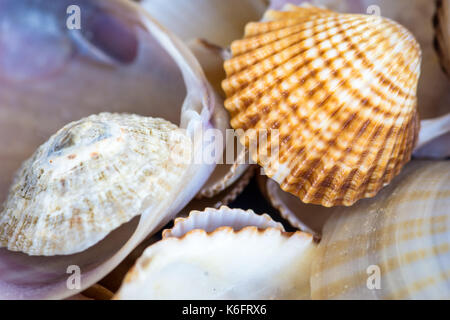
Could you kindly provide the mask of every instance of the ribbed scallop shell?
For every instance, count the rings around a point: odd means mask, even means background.
[[[42,145],[30,159],[25,162],[18,173],[3,211],[0,215],[0,245],[14,251],[19,251],[32,255],[66,255],[82,251],[98,242],[113,230],[149,208],[156,207],[165,201],[170,191],[185,173],[190,162],[191,140],[183,131],[166,120],[133,115],[102,113],[68,124]]]
[[[186,219],[178,219],[173,230],[165,231],[163,240],[147,248],[127,275],[115,299],[298,299],[310,297],[310,267],[315,247],[312,236],[303,232],[286,233],[281,225],[275,222],[267,215],[259,216],[250,210],[246,211],[222,207],[218,210],[208,209],[204,212],[194,212]]]
[[[346,14],[337,14],[324,9],[309,7],[305,8],[290,6],[288,12],[269,11],[265,18],[270,21],[249,24],[246,28],[245,38],[231,44],[233,58],[225,62],[227,78],[222,84],[228,98],[224,104],[231,116],[231,124],[234,129],[244,129],[240,141],[248,147],[257,141],[254,133],[267,129],[272,136],[277,128],[279,135],[278,154],[268,157],[270,143],[258,145],[257,152],[249,149],[253,159],[265,168],[267,175],[277,181],[283,189],[298,196],[302,201],[326,206],[351,205],[359,199],[373,196],[395,176],[409,159],[417,136],[419,124],[416,93],[420,70],[421,52],[418,44],[409,31],[393,21],[377,16]]]
[[[313,265],[311,282],[312,298],[317,299],[450,299],[450,161],[412,161],[392,184],[378,194],[375,198],[362,201],[349,208],[339,208],[324,227],[323,234]]]

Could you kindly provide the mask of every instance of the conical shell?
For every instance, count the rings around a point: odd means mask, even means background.
[[[151,207],[161,203],[184,174],[189,166],[192,145],[190,139],[183,130],[165,120],[132,115],[103,113],[68,124],[42,145],[30,159],[23,164],[10,191],[10,195],[0,216],[0,245],[14,251],[19,251],[32,255],[65,255],[83,251],[95,244],[119,226]]]
[[[278,20],[247,25],[245,39],[232,43],[233,58],[225,62],[227,78],[222,85],[228,97],[224,105],[231,115],[231,124],[234,129],[242,129],[241,142],[248,147],[256,144],[258,148],[250,149],[251,155],[283,189],[298,196],[302,201],[326,206],[351,205],[359,199],[373,196],[384,186],[388,184],[410,158],[419,128],[416,93],[420,70],[421,52],[418,44],[410,32],[395,22],[378,16],[338,14],[321,9],[299,7],[289,12],[280,12]],[[259,145],[257,134],[265,131],[268,136],[279,136]]]
[[[450,299],[450,162],[412,161],[392,184],[372,199],[364,200],[349,208],[340,208],[326,224],[316,257],[313,263],[311,285],[313,299]]]
[[[254,212],[223,207],[218,210],[210,210],[192,213],[189,218],[177,221],[174,229],[165,232],[166,238],[148,248],[127,276],[115,298],[120,299],[297,299],[310,297],[309,282],[309,270],[315,246],[311,235],[302,232],[284,233],[280,224],[274,222],[267,216],[258,216]]]

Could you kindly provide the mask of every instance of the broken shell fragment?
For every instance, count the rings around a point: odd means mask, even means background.
[[[227,77],[222,86],[228,97],[224,105],[231,115],[231,124],[234,129],[242,129],[241,142],[248,147],[255,144],[258,148],[249,148],[253,159],[264,168],[267,174],[281,185],[282,189],[296,195],[305,203],[320,204],[324,206],[351,205],[361,198],[372,197],[398,174],[405,163],[409,162],[419,129],[416,92],[420,72],[421,52],[417,42],[409,31],[393,21],[377,16],[346,14],[338,14],[321,9],[295,7],[291,6],[291,11],[279,14],[288,16],[277,20],[249,24],[246,28],[246,35],[243,40],[235,41],[231,46],[233,58],[225,62]],[[278,133],[279,137],[263,143],[258,143],[258,134],[266,130],[269,135]]]
[[[314,247],[312,236],[301,232],[290,234],[282,231],[280,226],[272,221],[268,216],[258,216],[251,211],[222,207],[218,210],[209,209],[204,212],[194,212],[186,219],[177,221],[173,230],[165,232],[165,239],[149,247],[126,277],[121,288],[115,297],[117,299],[294,299],[309,298],[309,268]]]
[[[191,159],[192,145],[190,138],[180,129],[166,120],[131,115],[102,113],[68,124],[48,140],[20,169],[0,217],[0,245],[14,251],[19,251],[32,255],[66,255],[80,252],[97,243],[113,230],[145,211],[162,203],[178,180],[185,175]]]

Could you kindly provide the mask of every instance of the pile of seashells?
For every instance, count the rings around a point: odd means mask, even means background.
[[[94,0],[26,1],[4,0],[0,6],[0,203],[0,299],[450,299],[450,81],[447,77],[450,69],[450,0],[374,0],[273,1],[257,0]],[[244,189],[255,174],[261,193],[295,231],[289,232],[269,215],[227,207]],[[235,129],[239,142],[230,162],[192,161],[206,158],[213,149],[217,159],[226,158],[226,143],[204,138],[202,132],[213,129],[231,142],[226,130]],[[79,6],[82,28],[68,28],[66,19],[70,5]],[[263,131],[279,140],[261,140],[257,133]],[[170,229],[159,232],[178,215]]]

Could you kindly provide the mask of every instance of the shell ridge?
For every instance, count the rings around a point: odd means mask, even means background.
[[[350,205],[361,197],[372,196],[393,178],[410,158],[410,149],[415,140],[416,103],[415,98],[421,57],[420,48],[411,33],[396,22],[381,17],[362,15],[335,14],[322,17],[313,16],[289,27],[285,27],[283,32],[270,30],[270,24],[253,24],[246,29],[254,33],[261,25],[261,33],[236,42],[232,49],[240,54],[226,63],[238,72],[230,74],[228,69],[223,85],[228,97],[224,105],[231,114],[232,128],[244,130],[248,137],[241,135],[240,141],[248,148],[251,143],[257,142],[255,133],[250,133],[250,129],[281,129],[280,160],[270,156],[266,162],[269,143],[265,141],[259,143],[258,150],[251,150],[252,156],[283,189],[300,197],[302,201],[330,206],[342,204]],[[293,33],[308,26],[315,36],[308,40],[303,39],[305,33]],[[360,164],[363,169],[357,170],[355,164]],[[286,13],[280,13],[280,17],[286,18]],[[292,30],[292,36],[285,30]],[[296,13],[289,12],[288,17]]]

